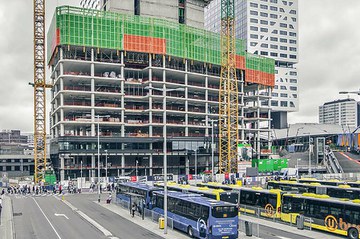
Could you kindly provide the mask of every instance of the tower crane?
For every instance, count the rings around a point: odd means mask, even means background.
[[[45,77],[45,0],[33,0],[34,12],[33,10],[34,17],[33,21],[34,25],[34,82],[29,84],[32,85],[34,90],[34,160],[35,168],[34,181],[37,183],[43,180],[46,167],[46,88],[51,88],[51,85],[46,84]]]
[[[226,173],[237,172],[237,145],[239,137],[238,118],[238,83],[236,75],[236,61],[235,54],[236,56],[235,27],[235,9],[234,0],[221,0],[221,71],[219,95],[219,173]]]

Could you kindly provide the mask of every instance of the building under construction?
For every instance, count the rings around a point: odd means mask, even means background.
[[[179,174],[195,174],[195,163],[198,173],[211,169],[211,129],[210,120],[219,118],[219,86],[221,65],[220,42],[220,35],[187,25],[186,15],[191,15],[191,9],[187,10],[185,16],[171,14],[171,19],[143,14],[141,6],[141,1],[137,1],[140,5],[140,10],[135,8],[124,13],[63,6],[57,8],[48,33],[48,64],[51,69],[51,77],[53,86],[51,94],[51,160],[61,180],[80,176],[80,168],[86,177],[97,177],[98,135],[100,144],[101,176],[105,176],[105,167],[109,176],[128,175],[146,175],[161,174],[163,169],[163,154],[164,130],[167,136],[167,157],[168,173]],[[269,140],[262,141],[259,136],[266,133],[270,136],[270,112],[269,101],[274,83],[274,60],[249,54],[245,50],[245,43],[241,40],[236,40],[236,65],[239,95],[239,143],[251,143],[255,150],[254,157],[264,157],[270,148]],[[177,9],[186,8],[186,1],[175,0]],[[207,1],[197,0],[195,5],[203,8]],[[218,147],[215,148],[215,171],[217,167]],[[218,144],[218,130],[215,124],[214,132]],[[107,10],[112,10],[109,0]],[[189,23],[199,24],[198,20],[193,21]],[[176,9],[176,14],[182,13]],[[164,111],[166,121],[164,125]]]

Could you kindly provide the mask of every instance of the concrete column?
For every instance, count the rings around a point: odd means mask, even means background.
[[[188,72],[187,74],[188,68],[188,60],[185,60],[185,136],[187,137],[189,133],[188,120]]]
[[[124,126],[125,118],[125,98],[124,100],[125,94],[125,85],[124,81],[125,79],[124,62],[124,52],[121,52],[121,73],[122,79],[120,84],[121,84],[121,120],[122,125],[121,126],[121,137],[125,137],[125,124]],[[121,174],[124,175],[125,172]]]
[[[208,78],[206,75],[205,79],[205,103],[206,101],[205,106],[206,113],[205,120],[206,126],[207,126],[205,130],[205,136],[208,137],[209,135],[209,121],[208,123],[209,118],[209,114],[208,109],[209,109],[208,92]],[[206,74],[207,74],[207,68],[206,70]]]
[[[149,136],[152,137],[153,135],[153,125],[152,117],[153,119],[152,108],[153,99],[152,96],[152,90],[149,90]],[[152,78],[152,58],[150,53],[149,56],[149,85],[150,89],[152,86],[152,82],[151,84]],[[150,172],[152,172],[152,169],[150,169]],[[152,173],[149,174],[152,175]]]
[[[189,162],[190,158],[188,155],[185,161],[185,174],[188,175],[189,173],[189,169],[190,163]]]
[[[64,156],[60,156],[60,181],[64,181],[65,179],[64,164]]]
[[[91,169],[92,167],[91,172],[89,175],[92,175],[89,177],[95,177],[95,157],[96,159],[95,155],[92,155],[91,158]]]
[[[152,170],[153,164],[153,157],[152,153],[149,157],[149,169],[150,167],[149,171],[149,175],[152,176],[153,174],[153,168]]]
[[[125,176],[125,168],[124,170],[125,164],[125,157],[123,154],[121,157],[121,164],[122,170],[121,175],[124,176]]]

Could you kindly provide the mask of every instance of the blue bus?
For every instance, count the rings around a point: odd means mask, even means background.
[[[143,206],[148,209],[152,209],[152,202],[153,192],[161,190],[160,188],[151,186],[144,183],[132,182],[123,182],[125,183],[120,183],[117,185],[116,198],[125,201],[130,202],[130,198],[132,198],[132,202],[139,204],[139,199],[145,200],[144,201],[145,205]]]
[[[226,202],[214,200],[197,194],[189,194],[172,191],[168,191],[168,217],[172,219],[174,228],[186,232],[191,237],[213,239],[220,239],[225,238],[230,239],[234,239],[238,238],[238,210],[237,205]],[[164,213],[163,207],[164,203],[164,191],[156,191],[154,195],[153,211],[163,215]]]

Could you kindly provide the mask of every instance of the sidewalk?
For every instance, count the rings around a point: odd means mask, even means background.
[[[243,220],[248,221],[254,224],[258,224],[260,225],[278,229],[279,230],[287,232],[301,236],[304,236],[319,239],[317,238],[326,239],[337,239],[341,238],[341,237],[334,235],[329,234],[325,232],[314,230],[305,230],[307,229],[301,230],[297,229],[296,227],[272,221],[259,218],[257,218],[250,216],[242,215],[240,216],[241,220]]]
[[[129,220],[142,227],[162,237],[168,239],[189,239],[189,236],[185,233],[181,232],[177,230],[172,230],[172,229],[168,227],[168,233],[164,235],[163,229],[159,229],[158,225],[159,224],[152,221],[148,218],[146,218],[142,220],[141,216],[138,215],[133,218],[131,216],[129,211],[123,208],[115,203],[107,204],[103,202],[99,204],[105,208],[115,213],[124,218]],[[237,238],[247,238],[244,233],[240,232],[239,233],[239,237]],[[253,236],[250,238],[252,238],[256,239],[257,238]]]
[[[2,239],[11,239],[15,238],[14,223],[13,218],[13,214],[12,203],[11,199],[7,196],[3,196],[2,203],[1,221],[0,230],[0,235]]]

